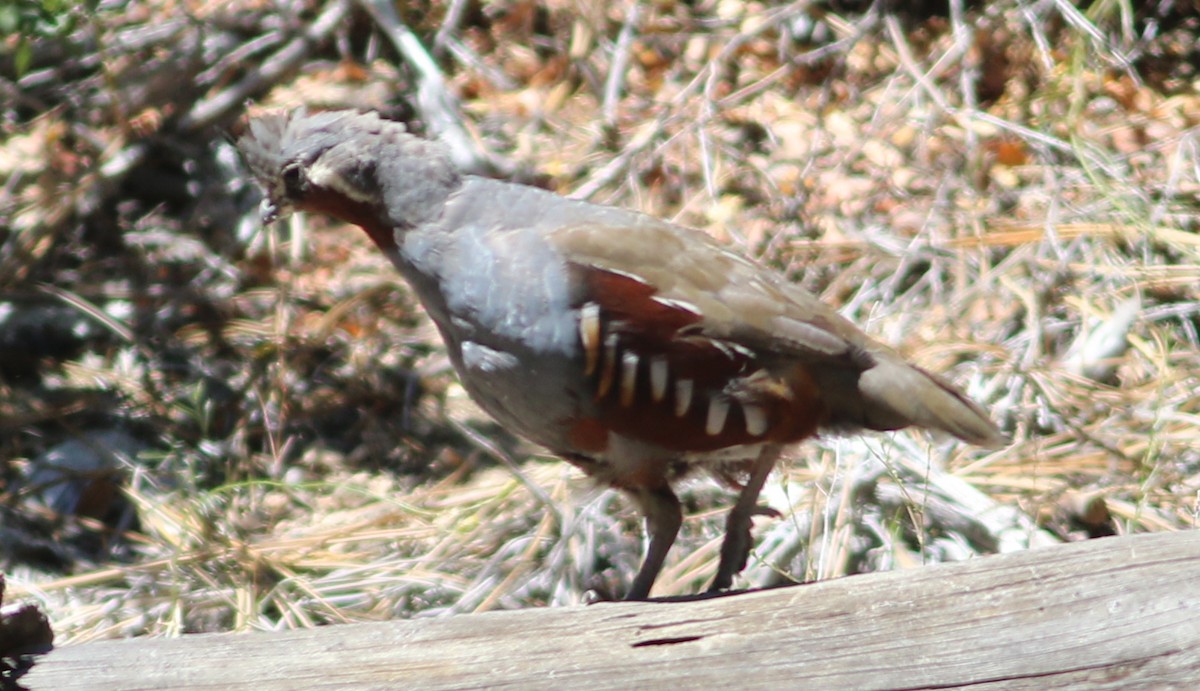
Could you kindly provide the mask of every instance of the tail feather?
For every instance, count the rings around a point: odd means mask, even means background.
[[[896,359],[880,357],[876,365],[862,373],[858,383],[862,398],[864,423],[869,429],[884,430],[897,429],[911,425],[943,431],[970,443],[986,447],[999,447],[1009,442],[1007,438],[980,407],[939,377]]]

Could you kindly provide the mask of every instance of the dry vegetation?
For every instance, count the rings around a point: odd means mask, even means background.
[[[275,628],[578,602],[589,588],[624,589],[640,556],[640,530],[630,505],[500,430],[467,401],[415,299],[359,231],[313,217],[265,231],[229,137],[248,98],[263,106],[372,107],[424,131],[462,139],[479,166],[603,203],[628,206],[704,229],[777,267],[919,363],[962,384],[1014,438],[1010,446],[990,453],[913,432],[815,441],[796,448],[764,496],[785,518],[758,520],[758,545],[741,587],[905,567],[1106,534],[1195,528],[1200,498],[1200,106],[1196,3],[1092,3],[1086,12],[1063,0],[1008,0],[992,3],[857,3],[466,1],[407,2],[397,18],[369,2],[133,2],[40,13],[50,0],[17,0],[0,62],[0,556],[11,600],[40,602],[62,642],[183,632]],[[655,594],[695,593],[714,572],[727,493],[700,480],[685,493],[687,522]],[[406,26],[424,48],[395,48]]]

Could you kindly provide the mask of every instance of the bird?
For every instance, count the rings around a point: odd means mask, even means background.
[[[1007,438],[979,406],[941,377],[916,367],[779,273],[725,247],[707,234],[634,211],[567,198],[545,189],[459,172],[444,144],[412,134],[403,123],[354,110],[311,112],[299,107],[248,115],[236,147],[264,195],[260,211],[265,224],[296,211],[324,214],[361,227],[409,284],[440,333],[454,369],[468,395],[505,428],[549,450],[598,482],[628,495],[643,518],[647,540],[641,565],[624,595],[626,600],[647,600],[682,524],[682,509],[675,489],[686,476],[705,471],[736,490],[710,592],[728,591],[752,552],[752,517],[771,510],[758,505],[763,486],[785,447],[818,434],[917,427],[937,430],[984,448],[1002,446]]]

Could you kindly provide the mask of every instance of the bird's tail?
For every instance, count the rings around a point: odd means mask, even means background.
[[[882,430],[897,429],[911,425],[943,431],[970,443],[986,447],[999,447],[1009,442],[1007,438],[980,407],[938,376],[906,363],[894,355],[877,356],[877,364],[861,374],[858,384],[862,399],[865,426],[871,429]]]

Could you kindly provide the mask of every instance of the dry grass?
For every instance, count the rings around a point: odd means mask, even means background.
[[[1122,3],[1098,3],[1085,15],[1066,3],[1013,0],[949,12],[893,15],[747,3],[531,3],[518,0],[465,6],[456,25],[442,1],[404,18],[437,56],[478,144],[560,192],[638,209],[704,229],[780,269],[923,366],[944,373],[986,406],[1014,439],[1008,448],[986,452],[913,433],[814,441],[797,448],[764,495],[786,518],[759,521],[759,545],[740,585],[836,577],[1085,537],[1085,506],[1108,511],[1089,527],[1125,533],[1195,528],[1200,508],[1200,259],[1195,22],[1183,8],[1127,17]],[[254,197],[222,136],[237,108],[196,126],[210,104],[272,62],[273,52],[338,3],[322,3],[298,22],[257,3],[203,3],[178,23],[173,3],[147,2],[121,15],[98,13],[64,36],[33,36],[33,67],[19,80],[5,61],[0,211],[0,527],[10,599],[36,599],[50,614],[60,641],[215,630],[263,629],[577,602],[588,588],[622,590],[636,568],[641,537],[631,506],[499,431],[467,401],[413,298],[358,231],[310,218],[274,234],[255,227]],[[253,94],[266,104],[380,108],[407,119],[414,80],[366,16],[357,12],[305,52],[300,71]],[[114,479],[121,494],[86,515],[57,515],[34,477],[43,455],[65,441],[117,429],[132,438]],[[655,593],[695,592],[714,572],[727,494],[700,481],[686,491],[686,526]],[[155,78],[170,66],[191,80]],[[80,494],[96,473],[68,485]]]

